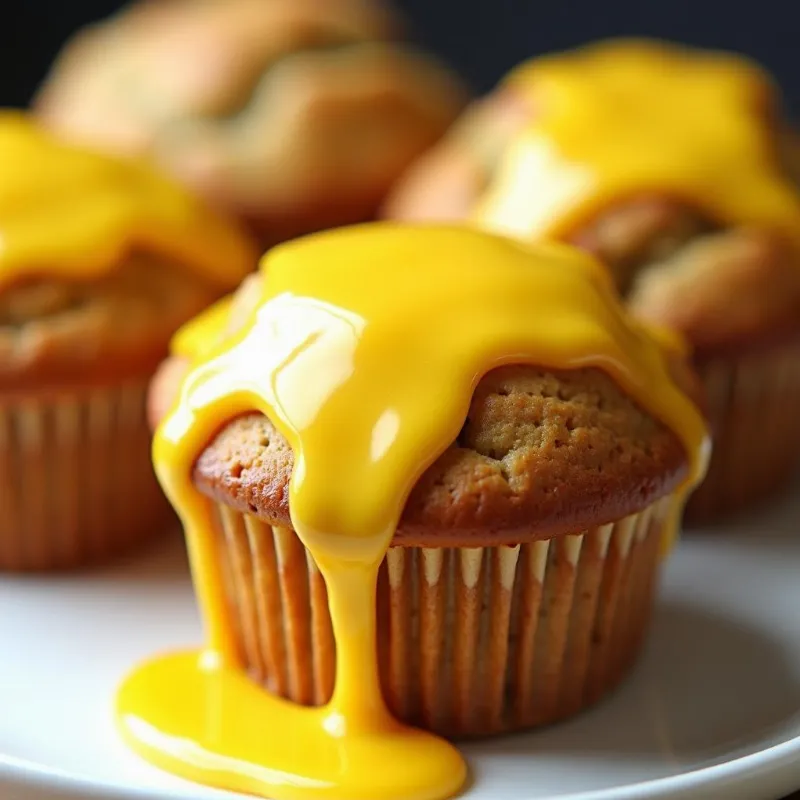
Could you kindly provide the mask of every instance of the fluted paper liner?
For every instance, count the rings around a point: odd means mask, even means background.
[[[714,443],[709,470],[704,481],[691,498],[687,507],[687,518],[691,521],[704,521],[722,513],[737,510],[766,498],[790,479],[800,462],[800,343],[794,342],[735,359],[721,358],[701,364],[699,371],[705,385]]]
[[[398,718],[450,736],[479,736],[549,723],[573,714],[599,699],[623,677],[634,661],[647,628],[658,568],[660,547],[675,499],[666,497],[636,515],[579,533],[510,547],[456,548],[391,547],[382,565],[378,590],[379,663],[384,696]],[[319,705],[330,699],[334,679],[335,651],[324,580],[292,529],[275,527],[221,505],[215,506],[220,556],[225,571],[230,618],[245,669],[269,690],[298,703]]]
[[[155,478],[150,459],[150,437],[145,416],[146,379],[127,384],[60,392],[36,393],[0,400],[0,570],[36,570],[65,568],[94,562],[153,534],[169,519],[169,509]]]

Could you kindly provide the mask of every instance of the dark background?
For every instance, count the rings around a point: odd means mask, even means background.
[[[590,0],[399,0],[398,4],[408,13],[416,38],[445,57],[462,72],[476,90],[487,90],[510,66],[534,53],[571,46],[591,39],[615,35],[650,35],[674,39],[692,44],[736,50],[747,53],[764,63],[777,77],[786,91],[787,105],[795,116],[800,112],[800,0]],[[106,15],[122,4],[104,0],[0,0],[0,105],[24,105],[47,70],[48,64],[69,34],[83,24]]]

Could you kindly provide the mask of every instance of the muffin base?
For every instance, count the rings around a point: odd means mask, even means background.
[[[150,435],[145,417],[146,379],[142,378],[121,385],[14,395],[0,400],[0,569],[17,571],[63,569],[99,561],[153,535],[167,524],[171,513],[156,480],[150,460]]]
[[[796,340],[736,358],[723,357],[698,364],[698,371],[704,382],[714,440],[714,447],[706,478],[688,501],[686,515],[688,522],[703,523],[758,503],[784,487],[800,464],[800,340]]]
[[[378,633],[381,682],[386,700],[396,717],[450,737],[482,736],[545,724],[567,717],[595,702],[620,681],[635,660],[647,627],[660,559],[659,554],[676,499],[668,497],[627,518],[583,532],[509,547],[447,548],[391,547],[382,565],[378,589]],[[302,704],[319,705],[329,700],[334,682],[335,651],[324,580],[292,529],[275,527],[223,505],[215,505],[218,548],[225,575],[229,613],[244,668],[270,691]]]

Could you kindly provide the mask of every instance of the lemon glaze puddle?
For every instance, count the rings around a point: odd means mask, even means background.
[[[800,248],[800,200],[775,151],[777,136],[771,116],[776,92],[767,74],[753,62],[732,54],[707,52],[646,40],[612,40],[564,53],[532,59],[511,72],[504,85],[532,100],[535,115],[511,143],[485,196],[474,206],[470,219],[485,228],[525,238],[564,238],[613,205],[650,192],[692,205],[716,222],[733,225],[755,224],[776,230]]]
[[[320,234],[276,248],[262,262],[260,302],[239,331],[198,355],[176,405],[155,434],[154,461],[160,480],[185,526],[195,587],[207,638],[204,651],[159,658],[133,672],[116,698],[119,727],[130,746],[155,764],[199,782],[286,800],[310,798],[446,798],[459,790],[467,769],[454,747],[437,736],[402,725],[391,716],[380,693],[376,652],[376,578],[410,490],[426,468],[457,438],[478,380],[495,366],[524,363],[555,369],[599,367],[682,440],[690,461],[687,488],[702,476],[708,451],[705,426],[695,407],[672,382],[661,337],[651,337],[621,309],[605,271],[588,256],[561,246],[528,246],[466,229],[375,224]],[[210,503],[191,485],[192,464],[215,433],[235,416],[255,410],[267,414],[296,452],[289,497],[292,525],[325,579],[336,647],[336,673],[332,700],[323,708],[304,708],[271,695],[243,674],[227,620],[222,577],[215,550]],[[180,338],[189,347],[220,331],[219,316],[213,313],[187,328]]]

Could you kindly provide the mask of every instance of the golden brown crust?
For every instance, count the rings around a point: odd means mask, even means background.
[[[152,371],[166,353],[169,340],[174,330],[217,298],[218,289],[195,281],[187,281],[183,270],[145,255],[131,255],[124,265],[103,278],[85,282],[70,282],[46,278],[11,284],[0,291],[0,388],[5,392],[75,383],[107,382],[118,376],[143,375]]]
[[[605,373],[591,369],[559,373],[523,366],[495,369],[478,383],[461,436],[424,474],[410,494],[396,537],[395,543],[450,545],[511,543],[562,534],[609,522],[640,510],[673,490],[688,470],[687,457],[677,437],[628,399]],[[199,456],[194,473],[195,484],[207,495],[275,525],[289,525],[289,484],[294,458],[288,443],[265,417],[253,413],[230,422]]]
[[[800,265],[785,241],[765,230],[739,228],[697,238],[661,261],[650,262],[636,277],[628,296],[628,306],[642,318],[651,319],[681,332],[694,344],[696,358],[703,358],[727,348],[750,348],[775,339],[800,334]]]
[[[682,203],[656,194],[646,194],[621,202],[581,227],[570,239],[573,244],[593,253],[612,270],[617,287],[625,296],[629,293],[640,269],[676,254],[693,239],[711,230],[710,222]]]
[[[357,0],[228,0],[224,2],[176,0],[163,3],[137,4],[116,17],[81,34],[66,48],[35,104],[44,122],[66,135],[121,152],[151,152],[170,171],[217,203],[251,221],[268,242],[335,224],[359,221],[371,215],[398,174],[442,134],[465,101],[457,80],[441,65],[395,42],[395,22],[381,4]]]
[[[266,65],[296,48],[309,48],[322,42],[391,38],[395,31],[395,22],[382,6],[357,0],[300,0],[290,3],[259,0],[232,0],[223,4],[210,0],[145,1],[132,3],[115,16],[79,31],[58,56],[53,70],[35,98],[35,108],[48,123],[100,145],[122,151],[148,149],[154,146],[160,127],[180,117],[227,116],[242,108]]]
[[[393,186],[381,209],[382,218],[411,222],[424,221],[455,222],[469,217],[476,201],[489,185],[504,153],[512,139],[527,123],[534,111],[528,97],[505,87],[471,103],[439,142],[413,163]]]
[[[636,198],[611,209],[575,234],[572,242],[598,255],[610,268],[631,309],[638,315],[681,332],[691,342],[701,360],[726,350],[757,347],[764,343],[800,334],[800,256],[778,234],[762,229],[741,227],[721,229],[685,204],[662,197]]]

